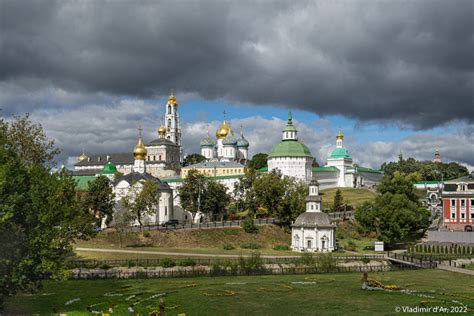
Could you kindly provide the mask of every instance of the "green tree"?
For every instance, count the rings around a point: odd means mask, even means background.
[[[159,202],[160,195],[158,186],[155,182],[150,180],[147,180],[141,183],[135,183],[131,185],[128,195],[122,198],[122,207],[129,211],[132,220],[137,220],[140,226],[141,232],[143,228],[143,218],[148,215],[156,213]]]
[[[193,153],[186,156],[183,161],[183,167],[186,166],[192,165],[198,163],[205,161],[207,159],[202,155],[197,153]]]
[[[413,184],[416,179],[417,175],[406,175],[399,172],[395,172],[393,177],[385,176],[378,188],[379,194],[373,203],[367,202],[358,207],[356,211],[355,217],[366,230],[376,231],[378,239],[388,243],[393,243],[403,240],[410,232],[414,232],[421,229],[426,230],[429,225],[430,212],[422,206],[415,194],[415,189]]]
[[[314,157],[312,164],[312,166],[313,168],[318,167],[320,166],[316,159]]]
[[[104,176],[99,176],[89,183],[89,188],[82,200],[83,207],[84,207],[91,212],[96,220],[97,226],[101,227],[100,226],[103,218],[106,218],[106,223],[109,223],[112,219],[115,203],[115,195],[113,192],[112,186],[109,179]]]
[[[252,169],[257,170],[267,166],[267,162],[268,154],[264,153],[256,153],[252,158],[249,163],[249,167]]]
[[[337,189],[335,194],[334,199],[333,211],[335,212],[339,212],[344,211],[344,202],[341,190],[339,189]]]
[[[123,240],[128,230],[130,223],[133,219],[133,215],[131,214],[130,210],[124,207],[120,204],[116,206],[115,212],[113,218],[113,225],[119,244],[120,249],[123,245]]]
[[[194,223],[196,214],[201,210],[201,196],[206,186],[208,180],[201,174],[196,170],[190,170],[188,173],[181,186],[178,190],[180,198],[181,206],[187,211],[191,213],[192,219]]]
[[[308,186],[304,182],[295,180],[294,178],[285,177],[282,182],[284,186],[285,190],[282,201],[279,205],[276,211],[275,215],[280,221],[280,225],[285,228],[289,228],[291,224],[301,213],[305,212],[306,208],[306,198],[308,195]]]
[[[236,201],[237,211],[240,212],[248,209],[249,216],[254,218],[258,208],[258,203],[256,194],[254,188],[254,183],[257,178],[257,173],[255,169],[249,168],[246,172],[245,176],[239,179],[239,180],[234,186],[234,196]]]
[[[222,184],[212,180],[208,180],[201,196],[201,211],[209,216],[214,219],[220,218],[221,222],[223,220],[226,213],[227,207],[230,201],[230,197],[227,193],[227,188]]]
[[[29,291],[38,289],[41,285],[41,280],[46,276],[57,278],[63,277],[65,272],[65,259],[72,254],[71,242],[75,239],[86,239],[93,234],[92,226],[93,218],[91,214],[79,206],[76,199],[75,182],[64,170],[54,172],[50,169],[51,161],[56,150],[49,145],[53,144],[48,140],[40,126],[35,125],[26,118],[18,118],[10,124],[0,120],[0,237],[2,241],[0,245],[0,304],[6,296],[13,295],[20,291]],[[33,128],[13,128],[17,126],[36,126]]]
[[[286,185],[285,181],[282,177],[281,173],[277,169],[270,171],[267,176],[257,178],[254,182],[253,188],[254,188],[257,199],[259,205],[267,209],[268,213],[274,215],[278,214],[278,207],[282,202],[286,189]]]

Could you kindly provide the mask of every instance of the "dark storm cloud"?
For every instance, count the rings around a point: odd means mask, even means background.
[[[21,86],[26,82],[39,82],[37,88],[48,86],[74,94],[146,97],[167,94],[170,88],[197,94],[206,99],[225,98],[234,102],[296,107],[324,115],[341,114],[364,121],[385,121],[418,128],[427,128],[458,119],[474,122],[474,23],[472,1],[451,1],[233,1],[12,1],[0,1],[0,94],[1,107],[12,113],[18,106],[8,87]]]

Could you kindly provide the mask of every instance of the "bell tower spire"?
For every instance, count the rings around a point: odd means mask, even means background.
[[[165,138],[169,140],[174,143],[180,147],[180,161],[183,162],[183,153],[181,139],[181,130],[179,121],[178,104],[175,97],[172,88],[166,104],[165,124],[166,132]]]

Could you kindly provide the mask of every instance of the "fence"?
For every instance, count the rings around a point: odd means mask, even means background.
[[[397,253],[389,252],[388,251],[387,256],[389,260],[394,259],[399,262],[402,262],[402,264],[407,264],[419,267],[420,268],[436,268],[437,266],[437,262],[429,258],[417,257],[416,257],[412,255],[408,255],[405,253]]]
[[[146,225],[142,226],[143,231],[160,230],[169,230],[192,229],[219,228],[232,227],[240,227],[243,220],[234,220],[232,221],[218,221],[199,223],[184,223],[175,225],[168,225],[164,226],[160,225]],[[260,219],[255,219],[254,222],[255,225],[271,224],[278,224],[279,220],[275,218],[264,218]],[[129,231],[140,231],[140,226],[132,226],[126,229]]]
[[[354,211],[341,211],[343,212],[339,212],[327,213],[330,219],[334,220],[339,219],[349,219],[354,217]]]
[[[72,260],[68,262],[68,268],[92,268],[104,266],[113,267],[122,267],[139,266],[143,267],[162,266],[164,261],[169,262],[170,258],[154,258],[150,259],[124,259],[102,260]],[[184,258],[175,260],[171,259],[179,266],[182,262],[184,266],[189,259],[190,260],[197,265],[211,266],[215,264],[221,263],[224,261],[238,261],[240,257],[230,257],[226,258]],[[274,257],[268,258],[264,257],[260,257],[264,264],[280,264],[297,263],[302,260],[301,257],[296,256],[292,257]],[[384,255],[362,255],[360,256],[333,256],[334,260],[343,262],[346,261],[356,261],[369,259],[376,260],[382,260],[386,259]],[[314,261],[317,262],[321,258],[317,256],[313,256]]]
[[[366,265],[362,266],[340,267],[323,268],[317,267],[266,268],[256,269],[228,269],[224,268],[218,269],[196,269],[176,271],[177,270],[159,271],[152,271],[148,270],[128,272],[120,271],[76,271],[71,275],[71,279],[110,279],[141,278],[162,278],[185,277],[214,276],[252,276],[259,275],[310,274],[335,273],[368,272],[381,272],[419,269],[419,267],[402,263],[401,265],[384,265],[372,266]]]

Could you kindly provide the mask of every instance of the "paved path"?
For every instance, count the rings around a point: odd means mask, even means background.
[[[460,268],[455,267],[447,265],[438,265],[438,268],[444,270],[454,272],[461,273],[469,275],[473,275],[474,277],[474,270],[472,270]]]
[[[194,253],[167,252],[154,251],[138,250],[113,249],[95,248],[85,248],[79,247],[75,250],[82,251],[96,252],[115,253],[119,253],[142,254],[163,255],[170,256],[205,257],[213,257],[232,258],[236,258],[241,256],[239,255],[212,254]],[[261,258],[299,258],[299,256],[276,256],[262,255]],[[245,257],[250,255],[242,255]]]

